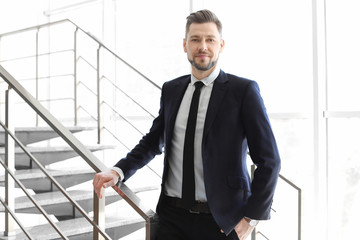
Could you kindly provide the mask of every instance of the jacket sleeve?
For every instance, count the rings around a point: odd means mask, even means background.
[[[248,85],[244,96],[242,109],[243,113],[243,122],[251,158],[256,167],[253,180],[251,184],[251,192],[245,211],[245,216],[254,219],[265,220],[270,218],[270,211],[280,168],[280,158],[276,143],[261,95],[257,83],[252,81]]]

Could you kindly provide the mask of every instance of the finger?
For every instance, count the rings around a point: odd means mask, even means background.
[[[111,181],[109,181],[103,184],[104,189],[105,188],[107,188],[112,185]]]
[[[93,186],[95,187],[98,181],[98,178],[96,174],[93,179]]]
[[[102,183],[98,177],[96,180],[95,178],[93,183],[94,187],[94,190],[98,197],[99,198],[101,199],[102,197],[101,193]]]
[[[101,192],[102,191],[98,189],[98,187],[94,188],[96,195],[97,193],[98,198],[102,199],[100,198],[102,198]]]
[[[97,197],[100,199],[102,199],[102,195],[99,191],[99,193],[97,193]]]
[[[101,176],[98,174],[97,173],[94,177],[93,181],[93,185],[95,189],[97,189],[99,184],[101,181]]]
[[[98,198],[102,198],[101,194],[101,190],[102,186],[98,184],[94,187],[95,194],[96,193],[98,196]]]

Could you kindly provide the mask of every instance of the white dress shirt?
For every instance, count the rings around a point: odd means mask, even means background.
[[[169,196],[181,198],[182,194],[183,163],[183,150],[185,138],[185,134],[188,116],[193,93],[195,90],[194,82],[200,81],[191,74],[191,81],[188,86],[183,97],[176,119],[174,129],[172,141],[172,145],[169,162],[169,168],[168,177],[165,186],[165,194]],[[208,106],[214,82],[221,70],[217,67],[208,77],[201,80],[205,84],[201,89],[197,119],[194,143],[195,143],[194,150],[194,160],[195,182],[195,199],[201,201],[207,201],[204,182],[203,171],[203,166],[201,149],[204,125]]]

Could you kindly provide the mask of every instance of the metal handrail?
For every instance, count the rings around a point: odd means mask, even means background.
[[[116,114],[121,118],[129,125],[136,130],[139,134],[144,135],[144,133],[140,130],[125,117],[123,116],[119,113],[105,101],[101,102],[106,105],[108,107]]]
[[[105,76],[104,75],[102,79],[104,79],[108,81],[114,88],[115,89],[119,91],[132,101],[134,103],[138,106],[153,118],[155,118],[155,116],[149,111],[143,107],[143,106],[130,96],[124,91],[119,87],[112,81]],[[118,112],[116,111],[115,111],[116,113]]]
[[[289,185],[295,189],[298,193],[298,240],[301,240],[301,236],[302,220],[302,189],[296,185],[288,179],[282,175],[280,174],[279,173],[279,178],[286,182]]]
[[[18,30],[8,32],[1,34],[0,33],[0,38],[3,37],[28,31],[35,30],[39,30],[42,28],[60,24],[66,22],[68,22],[72,24],[75,28],[80,30],[81,31],[96,42],[96,43],[100,45],[98,46],[105,49],[119,60],[129,67],[131,69],[142,77],[147,81],[157,88],[160,89],[162,88],[159,86],[154,82],[133,66],[122,58],[111,49],[105,45],[93,35],[91,33],[87,32],[70,20],[68,19],[64,19],[58,21],[52,22],[30,27]]]
[[[47,52],[39,54],[27,55],[28,56],[18,57],[14,58],[6,59],[1,60],[2,63],[7,62],[20,60],[30,58],[38,57],[42,56],[46,56],[56,54],[67,52],[72,52],[75,50],[71,49],[65,49],[63,50],[55,51],[51,52]],[[1,34],[0,37],[1,39]]]
[[[8,84],[38,115],[42,117],[45,122],[81,157],[87,162],[89,166],[93,168],[97,172],[108,170],[105,164],[98,160],[96,156],[89,151],[81,142],[52,115],[45,108],[9,73],[0,65],[0,75]],[[150,238],[150,233],[151,221],[154,217],[155,213],[144,204],[125,184],[120,183],[112,188],[146,221],[146,239],[149,240]]]
[[[2,204],[11,215],[16,222],[24,233],[29,239],[34,239],[31,235],[22,224],[20,220],[18,219],[16,215],[7,205],[4,200],[0,197],[0,201]],[[2,165],[2,161],[0,161],[1,163]]]
[[[115,60],[119,60],[128,67],[134,72],[138,74],[144,79],[151,84],[156,87],[159,91],[161,88],[142,73],[127,62],[118,55],[113,50],[106,46],[94,36],[88,32],[85,31],[80,27],[68,19],[67,19],[57,21],[40,25],[30,27],[18,30],[0,34],[0,38],[22,33],[28,31],[34,31],[36,34],[36,54],[27,56],[20,58],[9,59],[5,59],[0,60],[0,64],[3,62],[21,59],[24,58],[36,57],[36,68],[38,68],[38,57],[44,55],[50,55],[56,53],[61,53],[70,51],[74,52],[74,72],[72,75],[74,78],[75,83],[74,84],[75,89],[74,92],[74,124],[77,125],[78,123],[78,116],[77,111],[81,105],[78,105],[77,92],[77,88],[78,84],[81,84],[87,88],[93,94],[97,97],[98,102],[97,111],[98,111],[97,116],[94,121],[97,121],[98,133],[98,143],[102,142],[101,134],[103,128],[101,118],[102,120],[101,111],[101,98],[99,90],[100,87],[99,82],[103,78],[110,82],[114,88],[123,92],[116,84],[105,76],[100,76],[99,73],[99,57],[100,57],[99,53],[101,49],[105,50],[113,56]],[[68,49],[60,50],[52,52],[40,53],[38,51],[38,37],[40,29],[57,25],[67,23],[72,25],[75,29],[74,36],[74,45],[73,49]],[[77,35],[80,31],[95,42],[98,45],[97,56],[98,57],[96,66],[95,66],[81,56],[77,54]],[[77,81],[77,63],[80,59],[86,62],[90,67],[96,71],[98,75],[97,78],[98,83],[97,93],[93,91],[84,83]],[[154,118],[153,114],[152,114],[133,98],[127,94],[125,96],[127,97],[148,114]],[[38,71],[37,69],[35,78],[36,82],[37,87],[39,78]],[[36,123],[39,124],[38,117],[36,118]],[[118,113],[116,109],[114,113]],[[38,95],[36,92],[36,96]]]
[[[68,239],[64,234],[57,226],[54,222],[49,216],[46,212],[36,201],[26,189],[24,185],[16,178],[14,173],[0,160],[0,164],[4,167],[7,174],[9,174],[20,187],[24,192],[26,195],[36,207],[46,219],[50,224],[63,239]],[[7,206],[5,203],[4,206]],[[8,131],[7,128],[6,131]]]
[[[58,182],[42,165],[33,155],[32,153],[27,150],[27,149],[22,143],[5,125],[1,120],[0,125],[4,128],[5,132],[13,138],[18,145],[31,160],[36,163],[39,168],[49,179],[58,189],[69,201],[87,220],[91,224],[105,237],[110,240],[110,238],[103,230],[99,228],[97,224],[94,223],[88,215],[83,209],[66,191]],[[16,177],[9,169],[8,167],[4,165],[2,161],[0,162],[4,167],[26,194],[33,203],[45,217],[54,228],[54,224],[55,225],[47,215],[45,211],[42,208],[36,201],[28,192],[25,187]],[[56,226],[56,229],[61,236],[64,237],[63,233]]]
[[[301,233],[302,223],[301,225],[302,217],[302,189],[296,185],[288,179],[281,174],[279,174],[279,178],[283,180],[284,181],[298,192],[298,240],[301,240]],[[254,230],[251,237],[252,240],[256,240],[256,234],[260,234],[261,235],[265,238],[268,239],[262,232],[258,232],[255,230]],[[256,168],[256,165],[251,165],[251,176],[252,180],[254,176],[254,172]],[[273,208],[270,209],[276,212]]]

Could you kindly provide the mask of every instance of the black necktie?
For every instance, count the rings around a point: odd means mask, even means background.
[[[195,188],[194,165],[194,139],[196,126],[196,122],[199,102],[200,92],[201,88],[204,84],[200,81],[195,82],[195,90],[193,94],[188,118],[185,136],[184,148],[183,161],[183,171],[182,194],[182,198],[184,207],[190,209],[193,205],[195,201]]]

